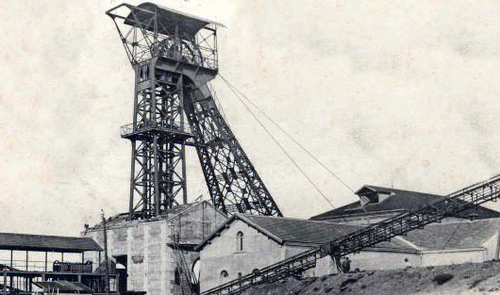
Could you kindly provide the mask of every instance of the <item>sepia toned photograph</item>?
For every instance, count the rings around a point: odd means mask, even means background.
[[[492,0],[316,1],[278,0],[157,0],[153,2],[105,0],[1,0],[0,5],[1,28],[0,76],[0,161],[0,295],[381,295],[500,295],[500,2]]]

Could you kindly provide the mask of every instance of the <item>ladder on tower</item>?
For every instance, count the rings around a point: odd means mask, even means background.
[[[199,283],[196,277],[193,273],[187,261],[182,248],[180,247],[179,240],[179,236],[176,231],[174,227],[172,227],[172,236],[171,234],[172,243],[169,244],[175,253],[176,257],[176,264],[177,270],[175,275],[178,276],[179,283],[182,295],[186,295],[199,294],[199,292],[196,288],[199,284]]]
[[[446,217],[459,213],[489,201],[493,201],[500,197],[500,174],[490,179],[470,186],[450,194],[436,201],[423,206],[416,210],[403,213],[326,243],[319,248],[312,249],[256,271],[237,279],[203,292],[202,295],[230,295],[239,294],[253,286],[263,283],[275,282],[287,277],[303,274],[307,269],[315,268],[317,259],[329,255],[338,262],[340,257],[355,253],[384,241],[388,241],[395,236],[402,235],[416,229],[421,229],[428,224],[439,222]]]

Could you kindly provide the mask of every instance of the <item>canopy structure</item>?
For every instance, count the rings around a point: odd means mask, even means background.
[[[67,293],[88,294],[92,294],[94,293],[92,289],[82,283],[66,281],[67,280],[61,280],[57,281],[48,281],[32,282],[37,286],[41,288],[45,292],[52,294],[55,292],[58,294],[61,293]]]
[[[124,23],[128,25],[141,27],[152,32],[168,35],[173,35],[177,32],[181,37],[191,39],[203,28],[209,29],[209,25],[213,24],[214,28],[223,25],[212,21],[194,16],[165,7],[154,4],[149,2],[145,2],[135,7],[131,8],[131,12],[125,19]],[[157,18],[157,26],[155,31],[155,22],[153,21],[155,14]]]
[[[0,233],[0,250],[12,250],[35,251],[80,253],[88,251],[102,251],[102,249],[94,240],[90,238],[57,236],[37,235],[6,233]]]

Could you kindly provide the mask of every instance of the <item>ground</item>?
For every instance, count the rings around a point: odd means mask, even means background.
[[[473,295],[486,294],[491,295],[500,293],[500,262],[486,262],[474,264],[470,263],[467,264],[385,271],[371,271],[338,275],[333,275],[316,278],[307,278],[302,280],[288,279],[284,282],[256,286],[252,289],[246,291],[243,295],[316,295],[323,294],[334,295],[338,294],[347,295],[428,295],[455,294]]]

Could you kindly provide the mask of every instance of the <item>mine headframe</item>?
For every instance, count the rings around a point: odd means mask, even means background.
[[[216,33],[221,24],[208,20],[193,16],[154,4],[146,2],[136,6],[124,3],[117,6],[107,11],[106,14],[111,17],[114,22],[128,57],[133,66],[156,57],[161,57],[174,62],[181,62],[199,67],[216,71],[218,67],[217,44]]]
[[[121,4],[105,12],[114,22],[125,50],[135,73],[135,86],[133,123],[121,127],[121,135],[132,142],[132,153],[129,215],[131,219],[158,216],[176,205],[187,202],[185,146],[195,146],[213,204],[226,213],[238,212],[274,216],[283,216],[258,174],[219,111],[207,83],[216,77],[218,71],[217,30],[221,24],[149,3],[137,5]]]

